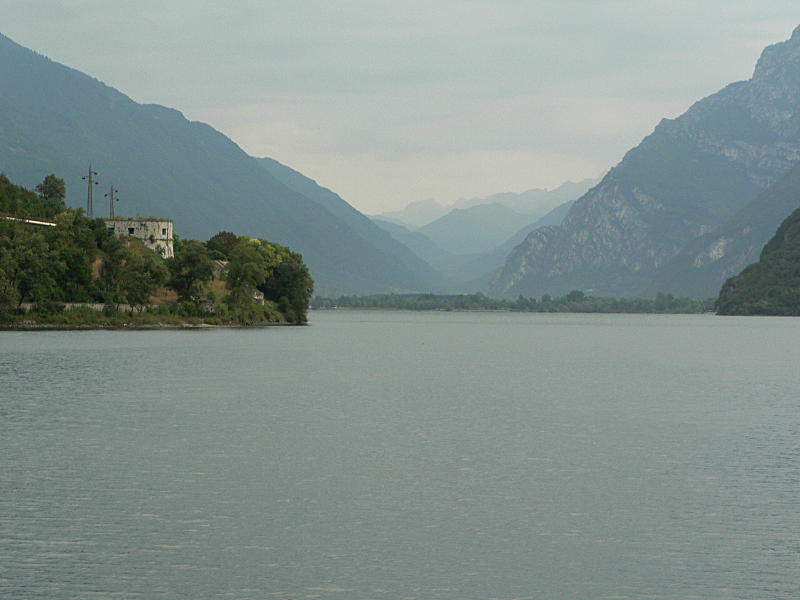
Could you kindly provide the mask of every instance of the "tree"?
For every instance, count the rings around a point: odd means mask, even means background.
[[[62,293],[61,301],[86,302],[91,300],[95,290],[92,279],[92,269],[88,254],[83,250],[75,248],[62,248],[59,252],[60,261],[63,265],[63,270],[59,275],[59,286]]]
[[[5,272],[3,268],[0,268],[0,313],[9,312],[18,306],[19,298],[18,290],[9,277]]]
[[[673,295],[661,292],[656,294],[654,302],[654,310],[658,312],[665,311],[674,307],[675,299]]]
[[[52,174],[46,176],[42,183],[36,186],[36,190],[39,195],[38,207],[35,212],[37,216],[51,219],[66,209],[64,201],[66,191],[64,181]]]
[[[231,232],[219,232],[207,241],[207,247],[210,253],[218,253],[225,259],[229,258],[232,251],[240,241],[238,236]]]
[[[11,228],[11,224],[7,224],[5,228],[0,227],[0,313],[9,312],[17,307],[19,303],[19,293],[15,278],[17,267],[17,263],[14,250],[15,248],[13,242],[7,234],[7,230]]]
[[[50,248],[42,231],[34,229],[28,225],[4,222],[0,231],[0,267],[4,274],[5,284],[8,288],[5,296],[9,297],[9,290],[13,287],[19,302],[28,301],[37,302],[53,299],[59,295],[57,280],[64,267],[57,253]]]
[[[259,285],[263,284],[269,275],[269,266],[259,249],[259,245],[250,240],[242,241],[230,252],[230,261],[228,265],[228,274],[226,286],[231,292],[231,303],[237,307],[247,307],[253,305],[253,294]]]
[[[127,303],[134,307],[147,304],[151,295],[169,279],[169,272],[162,257],[154,251],[149,249],[139,239],[130,239],[117,243],[107,254],[103,264],[101,278],[105,301],[117,304]]]
[[[44,197],[22,187],[14,184],[4,175],[0,173],[0,212],[20,217],[36,217],[49,219],[67,209],[62,199],[57,197],[49,198]]]
[[[580,302],[584,300],[585,296],[584,292],[577,290],[571,290],[565,297],[566,302]]]
[[[270,304],[277,307],[289,322],[305,323],[307,310],[313,289],[313,281],[300,255],[281,245],[255,238],[242,238],[231,252],[226,285],[231,292],[230,301],[235,308],[244,309],[253,308],[253,294],[257,289],[264,293],[265,300]]]
[[[278,247],[284,251],[279,254],[280,262],[273,268],[271,276],[258,288],[265,294],[265,298],[274,301],[290,321],[301,323],[306,321],[309,302],[313,291],[313,281],[301,255],[291,251],[284,247]]]
[[[170,278],[167,284],[176,291],[180,300],[198,302],[205,286],[213,277],[212,263],[204,244],[194,240],[183,240],[174,258],[168,260],[167,265],[170,272]]]
[[[63,201],[66,195],[65,181],[53,174],[49,174],[44,178],[43,182],[36,186],[36,191],[43,199],[55,199]]]

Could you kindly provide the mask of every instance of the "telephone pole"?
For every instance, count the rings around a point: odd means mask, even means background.
[[[103,196],[109,198],[109,215],[111,219],[115,219],[115,202],[118,202],[119,200],[115,195],[119,190],[115,189],[112,182],[109,192]]]
[[[82,177],[83,180],[87,180],[87,215],[89,218],[93,218],[93,185],[98,185],[98,182],[93,180],[93,176],[97,176],[97,172],[93,171],[90,162],[89,167],[88,174]]]

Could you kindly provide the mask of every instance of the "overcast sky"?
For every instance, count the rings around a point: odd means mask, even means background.
[[[403,0],[283,0],[0,0],[0,31],[21,44],[100,79],[140,102],[169,105],[224,132],[252,155],[274,157],[331,188],[362,211],[372,213],[399,208],[412,201],[434,198],[442,202],[505,191],[521,191],[599,175],[615,164],[664,117],[676,117],[694,102],[733,81],[749,78],[762,47],[788,38],[800,21],[798,0]]]

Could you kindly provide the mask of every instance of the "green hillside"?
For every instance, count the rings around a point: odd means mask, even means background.
[[[760,260],[744,269],[741,274],[728,280],[722,287],[717,303],[717,313],[724,315],[785,315],[800,316],[800,209],[797,209],[781,224],[773,238],[765,246],[761,254]]]

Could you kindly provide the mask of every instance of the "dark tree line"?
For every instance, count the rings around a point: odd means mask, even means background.
[[[390,294],[359,296],[341,296],[337,298],[315,297],[312,302],[312,308],[354,308],[377,309],[423,310],[484,310],[534,312],[632,313],[696,313],[707,312],[713,309],[713,300],[697,300],[675,297],[670,294],[659,293],[655,299],[629,298],[609,298],[589,296],[575,289],[562,297],[543,296],[539,299],[520,296],[515,300],[491,298],[481,293],[454,295],[412,294]]]

